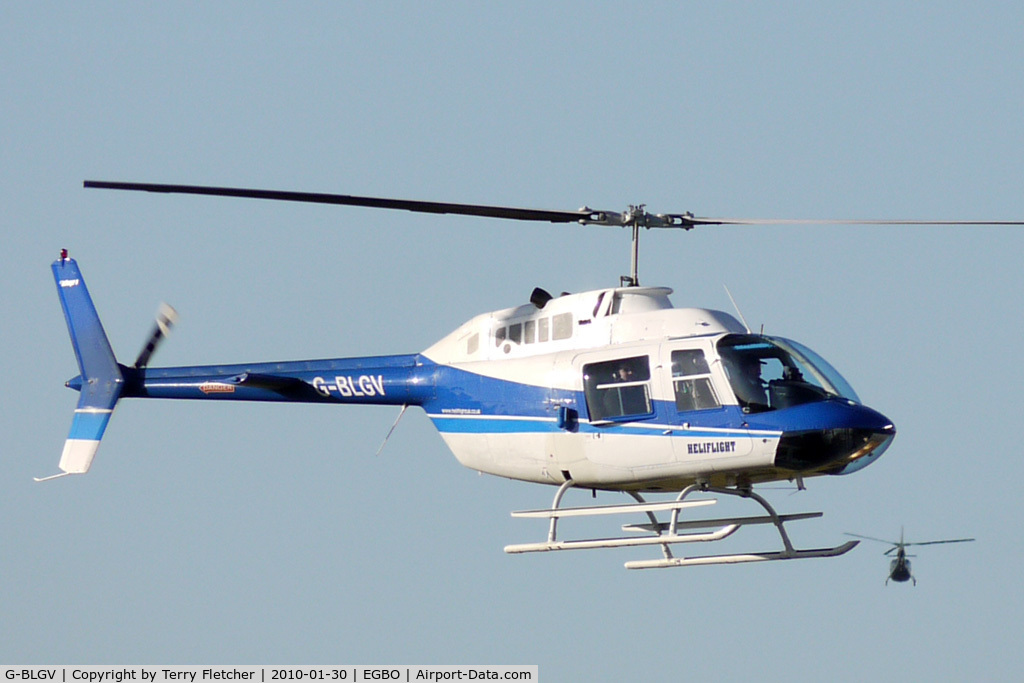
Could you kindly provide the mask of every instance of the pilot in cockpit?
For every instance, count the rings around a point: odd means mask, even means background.
[[[740,405],[751,410],[767,410],[769,405],[765,382],[761,376],[761,364],[760,359],[754,356],[743,356],[735,363],[730,365],[730,380]],[[735,371],[735,378],[731,372]]]

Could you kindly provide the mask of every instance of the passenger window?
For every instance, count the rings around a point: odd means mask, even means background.
[[[532,344],[535,342],[536,336],[535,338],[536,321],[532,320],[529,320],[524,323],[524,343],[528,344]]]
[[[612,420],[627,417],[639,417],[649,415],[653,413],[649,387],[650,379],[649,361],[647,355],[588,364],[583,367],[585,396],[591,421]]]
[[[496,329],[494,334],[495,344],[496,347],[500,347],[506,338],[506,327],[500,327]]]
[[[549,318],[545,317],[540,319],[538,322],[538,342],[547,342],[549,337]]]
[[[567,312],[553,316],[552,321],[552,340],[562,340],[571,338],[572,334],[572,314]]]
[[[720,407],[720,403],[715,393],[710,377],[710,371],[702,349],[688,349],[672,351],[671,358],[673,384],[677,411],[681,412],[712,409]]]
[[[522,338],[522,323],[517,323],[509,326],[508,339],[513,342],[519,344]]]

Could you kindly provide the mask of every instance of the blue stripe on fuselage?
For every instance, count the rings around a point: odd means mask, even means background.
[[[504,434],[521,433],[556,433],[562,431],[557,425],[557,420],[550,419],[480,416],[451,416],[430,414],[429,416],[440,433],[466,433],[477,434],[500,433]],[[597,425],[583,422],[578,425],[578,431],[584,433],[611,433],[623,435],[646,436],[684,436],[698,438],[719,438],[729,433],[729,429],[712,430],[692,429],[674,431],[672,425],[653,423],[641,426],[636,423],[601,423]],[[736,432],[748,433],[745,429]]]
[[[664,430],[689,424],[686,435],[697,437],[718,437],[725,431],[748,431],[743,422],[745,417],[737,406],[728,406],[706,411],[681,413],[676,410],[674,401],[653,401],[653,415],[590,425],[584,393],[576,390],[556,389],[489,377],[451,366],[436,365],[436,396],[422,405],[441,433],[531,433],[558,432],[556,412],[561,405],[576,410],[579,416],[578,431],[654,436],[661,435]]]
[[[890,423],[886,417],[865,406],[836,398],[763,413],[744,414],[739,406],[727,405],[713,410],[678,412],[674,401],[655,400],[651,416],[614,422],[589,423],[585,397],[582,391],[543,387],[483,376],[457,367],[439,365],[435,367],[436,395],[422,405],[439,431],[469,433],[559,432],[556,419],[557,408],[563,406],[575,409],[579,415],[579,430],[642,435],[660,435],[662,430],[685,428],[686,436],[703,437],[718,437],[724,432],[763,432],[772,434],[842,428],[860,428],[883,429]]]

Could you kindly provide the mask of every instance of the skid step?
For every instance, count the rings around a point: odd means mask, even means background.
[[[640,569],[663,568],[704,565],[729,564],[796,559],[818,558],[839,556],[848,552],[858,545],[858,541],[850,541],[836,547],[829,548],[798,550],[790,550],[749,554],[722,555],[684,558],[667,558],[652,560],[626,562],[624,566],[628,569]]]
[[[723,518],[714,519],[677,521],[675,529],[697,529],[728,525],[738,525],[769,524],[777,522],[772,516],[758,516]],[[664,532],[670,529],[670,523],[666,522],[655,523],[622,525],[624,531]],[[778,522],[785,522],[804,519],[818,518],[822,516],[823,512],[810,512],[779,515]]]
[[[521,518],[555,518],[589,516],[632,513],[642,513],[673,510],[680,510],[695,507],[701,507],[715,504],[717,499],[702,499],[690,501],[673,501],[625,504],[568,508],[551,508],[523,511],[511,511],[511,516]]]
[[[510,554],[578,549],[613,548],[659,545],[665,546],[675,544],[693,542],[707,542],[721,540],[729,536],[741,527],[737,523],[724,526],[716,531],[704,533],[665,535],[642,537],[624,537],[597,539],[588,539],[559,541],[555,540],[544,542],[509,545],[504,548],[505,552]]]

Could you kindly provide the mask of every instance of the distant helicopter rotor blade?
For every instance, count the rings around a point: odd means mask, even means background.
[[[907,546],[915,546],[939,544],[947,543],[970,542],[976,540],[973,538],[965,538],[963,539],[959,539],[939,540],[923,542],[908,542],[903,545]]]
[[[900,543],[868,536],[846,532],[844,532],[846,535],[854,537],[878,542],[883,543],[894,546],[900,545]]]

